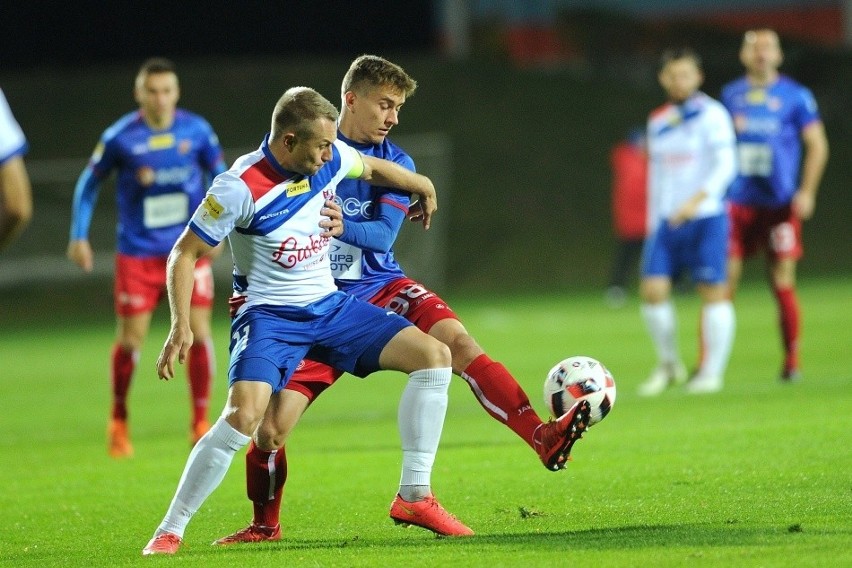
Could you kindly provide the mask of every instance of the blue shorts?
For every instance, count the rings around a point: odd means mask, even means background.
[[[301,360],[306,357],[362,377],[379,370],[379,356],[384,347],[398,332],[412,324],[400,316],[341,292],[336,292],[305,307],[263,305],[251,306],[234,319],[231,326],[229,385],[241,380],[263,381],[271,385],[273,392],[278,392],[286,385]]]
[[[714,284],[724,283],[727,278],[727,261],[729,221],[725,213],[716,216],[691,220],[674,229],[666,222],[662,222],[654,233],[646,240],[643,251],[642,270],[642,277],[656,277],[663,276],[675,280],[684,270],[689,269],[692,280],[697,283]]]

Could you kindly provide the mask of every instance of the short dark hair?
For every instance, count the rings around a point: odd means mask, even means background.
[[[137,75],[145,75],[161,73],[176,73],[176,66],[171,60],[161,57],[154,57],[145,60],[141,66]]]
[[[683,46],[665,49],[660,57],[659,68],[661,70],[669,63],[676,60],[685,59],[689,59],[693,61],[698,69],[702,69],[702,61],[700,55],[690,47]]]
[[[341,89],[341,96],[349,91],[357,91],[366,87],[373,88],[386,85],[393,87],[406,97],[412,96],[417,87],[417,82],[405,72],[402,67],[379,56],[365,54],[356,58],[351,64],[343,79]]]
[[[335,106],[315,90],[307,87],[292,87],[285,92],[275,105],[272,117],[270,140],[276,140],[288,132],[292,131],[300,138],[309,138],[312,132],[309,123],[319,118],[325,118],[333,122],[337,121],[339,114]]]

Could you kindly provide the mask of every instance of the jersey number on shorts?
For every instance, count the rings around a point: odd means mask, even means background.
[[[411,284],[404,287],[391,299],[385,307],[404,317],[410,308],[410,300],[415,300],[428,292],[428,290],[421,286],[416,284]]]

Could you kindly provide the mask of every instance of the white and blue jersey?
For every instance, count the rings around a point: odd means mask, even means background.
[[[649,234],[663,220],[669,218],[700,191],[704,191],[706,196],[699,205],[695,218],[709,217],[724,212],[724,196],[735,175],[735,136],[730,116],[720,103],[703,93],[698,92],[681,104],[668,103],[651,113],[648,123],[648,150],[649,160],[648,183],[648,206]]]
[[[116,183],[117,221],[117,249],[119,253],[139,257],[164,256],[168,254],[192,214],[203,198],[210,180],[225,170],[222,150],[217,137],[210,125],[202,117],[182,109],[177,109],[172,125],[168,129],[154,130],[145,121],[140,111],[129,112],[105,130],[75,188],[72,210],[71,240],[86,239],[102,181],[114,170],[118,171]]]
[[[685,269],[690,269],[696,282],[715,283],[725,282],[728,223],[724,201],[725,192],[736,175],[735,138],[731,119],[722,104],[699,91],[682,104],[666,104],[650,114],[648,125],[649,180],[648,193],[649,236],[646,240],[643,253],[642,276],[665,276],[674,278]],[[705,193],[693,218],[675,227],[667,221],[700,192]]]
[[[333,240],[331,251],[331,264],[337,286],[342,290],[367,301],[389,283],[406,276],[395,258],[392,247],[410,206],[410,193],[374,186],[362,180],[352,179],[341,182],[337,189],[336,200],[342,208],[344,220],[354,222],[345,224],[344,234],[338,239]],[[366,144],[353,142],[338,132],[338,139],[355,148],[363,154],[392,161],[411,171],[415,171],[414,162],[406,152],[386,138],[379,144]],[[368,229],[356,223],[371,222]]]
[[[362,166],[358,151],[336,140],[332,146],[332,159],[313,175],[307,176],[284,170],[269,149],[266,139],[260,148],[239,158],[228,171],[216,177],[206,196],[190,221],[189,227],[212,247],[228,237],[234,264],[234,292],[246,298],[246,305],[263,304],[306,306],[336,290],[327,254],[331,238],[319,236],[323,230],[318,224],[325,201],[334,198],[337,185],[347,176]]]
[[[234,291],[241,301],[232,323],[229,381],[250,380],[268,382],[275,393],[284,387],[301,360],[307,356],[340,369],[363,376],[379,369],[378,358],[387,342],[410,323],[392,312],[386,311],[338,290],[332,277],[328,252],[331,239],[320,236],[321,210],[327,200],[334,199],[337,185],[348,176],[355,177],[364,170],[359,152],[336,139],[332,146],[332,158],[315,174],[308,176],[285,170],[270,151],[267,138],[259,149],[238,159],[230,169],[216,178],[189,223],[189,228],[212,247],[228,238],[234,263]]]
[[[733,202],[751,206],[778,208],[788,205],[798,187],[802,154],[801,132],[809,125],[820,120],[817,104],[810,90],[788,77],[781,74],[774,83],[765,87],[753,87],[745,76],[723,87],[721,98],[723,103],[733,117],[738,142],[739,174],[730,191],[729,197]]]
[[[13,115],[3,92],[0,88],[0,166],[15,156],[23,156],[28,149],[28,145],[24,133]]]

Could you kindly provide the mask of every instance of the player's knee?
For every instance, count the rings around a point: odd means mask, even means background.
[[[255,438],[255,444],[262,450],[267,452],[278,449],[283,446],[286,440],[286,433],[275,424],[263,419],[257,428]]]
[[[482,349],[473,337],[465,333],[455,336],[449,346],[452,354],[452,361],[454,369],[464,370],[474,359],[483,353]]]
[[[423,351],[422,355],[424,359],[423,364],[423,368],[444,368],[452,366],[452,354],[450,348],[445,344],[427,335],[427,340],[423,345]]]

